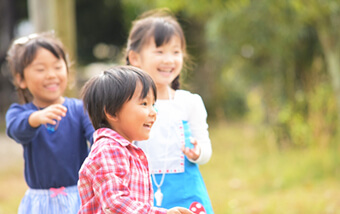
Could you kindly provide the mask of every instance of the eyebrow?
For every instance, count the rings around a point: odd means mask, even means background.
[[[34,61],[36,60],[32,61],[31,65],[45,65],[46,63],[47,62],[43,60],[39,61]],[[52,64],[62,63],[63,60],[61,59],[57,59],[57,60],[52,62]]]

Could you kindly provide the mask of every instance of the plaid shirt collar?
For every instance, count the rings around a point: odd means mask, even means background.
[[[112,139],[120,144],[125,147],[126,147],[130,145],[136,148],[138,148],[137,146],[127,140],[118,133],[112,129],[108,128],[102,128],[98,129],[94,132],[93,137],[94,142],[96,142],[101,138],[108,138]]]

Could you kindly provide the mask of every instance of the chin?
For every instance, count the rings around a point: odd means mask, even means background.
[[[150,139],[149,138],[149,135],[147,135],[142,137],[141,137],[139,141],[146,140]]]

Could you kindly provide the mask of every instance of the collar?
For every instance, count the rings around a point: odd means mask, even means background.
[[[137,148],[137,146],[132,143],[131,143],[123,137],[120,134],[113,130],[109,128],[100,128],[95,131],[93,135],[94,142],[95,142],[101,138],[108,138],[113,140],[117,142],[123,146],[126,147],[130,145]]]

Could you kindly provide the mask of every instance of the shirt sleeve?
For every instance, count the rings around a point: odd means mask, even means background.
[[[29,116],[34,112],[34,110],[30,110],[24,109],[25,108],[21,105],[17,104],[12,104],[6,114],[6,134],[17,142],[21,144],[26,144],[32,141],[32,140],[35,136],[37,132],[37,130],[41,127],[34,128],[29,125],[28,120]]]
[[[106,146],[97,156],[95,163],[100,166],[94,175],[93,186],[94,193],[100,201],[102,208],[105,213],[166,213],[166,210],[154,207],[153,208],[150,204],[139,202],[133,198],[130,194],[129,185],[139,185],[137,184],[130,184],[131,180],[130,165],[128,156],[123,148],[117,146],[115,147],[111,147]]]
[[[202,98],[197,94],[193,94],[192,97],[190,105],[189,114],[189,124],[191,129],[192,135],[197,141],[198,144],[200,148],[200,155],[198,159],[194,161],[195,160],[190,160],[191,162],[199,164],[203,164],[207,163],[210,159],[212,154],[212,150],[211,143],[209,136],[207,120],[207,114]]]

